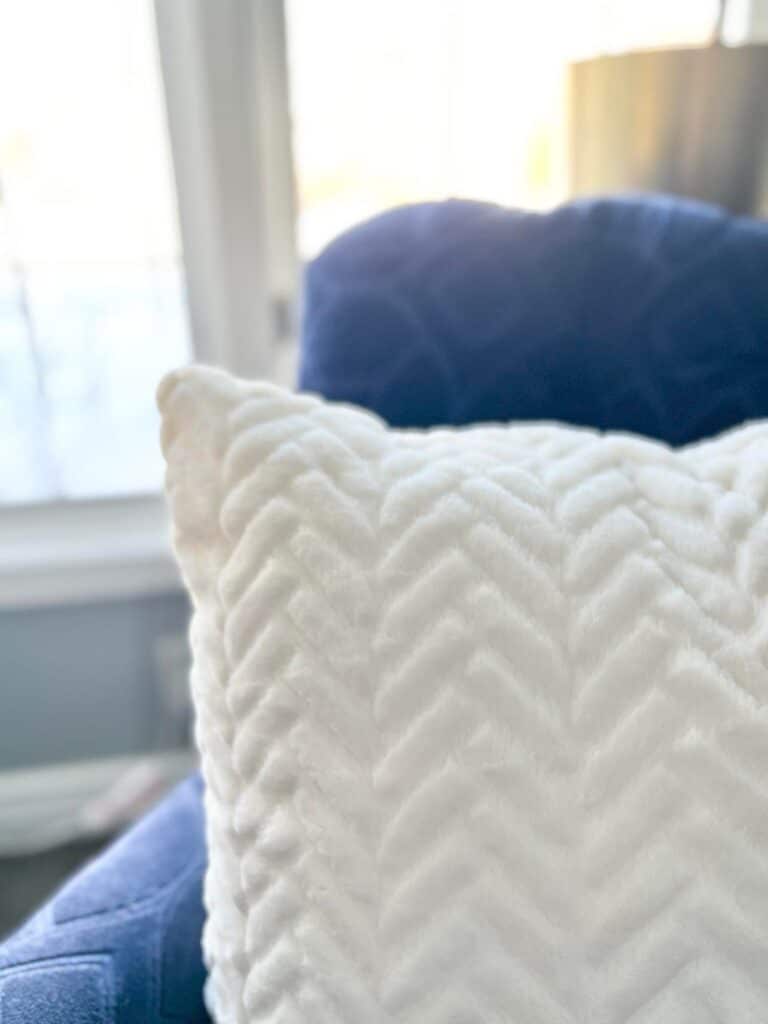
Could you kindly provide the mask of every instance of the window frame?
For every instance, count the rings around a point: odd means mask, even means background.
[[[280,349],[294,344],[294,316],[298,287],[298,260],[295,236],[296,207],[292,149],[284,0],[169,0],[155,0],[157,30],[175,177],[184,266],[187,280],[194,357],[249,377],[273,377],[281,361]]]
[[[290,380],[295,362],[295,315],[299,279],[295,232],[295,205],[284,0],[155,0],[155,22],[175,183],[193,359],[221,366],[241,375]],[[172,556],[164,498],[160,493],[0,505],[0,608],[4,610],[126,597],[180,589],[181,584]]]
[[[181,582],[172,555],[168,522],[164,502],[160,494],[64,501],[55,500],[33,504],[7,506],[0,509],[0,610],[9,611],[32,607],[125,598],[137,595],[180,590]]]

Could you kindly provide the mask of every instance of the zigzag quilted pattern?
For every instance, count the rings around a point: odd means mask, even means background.
[[[392,432],[373,414],[193,367],[167,377],[159,393],[178,555],[194,600],[195,695],[209,819],[206,952],[211,968],[210,995],[219,1024],[650,1024],[763,1021],[768,1003],[768,607],[768,424],[756,424],[678,451],[639,438],[547,425]]]

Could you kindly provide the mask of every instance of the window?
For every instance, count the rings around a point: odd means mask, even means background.
[[[0,1],[0,380],[0,502],[13,503],[135,494],[159,490],[161,474],[153,396],[156,381],[166,369],[187,360],[189,347],[173,189],[151,0],[27,0],[23,3]]]
[[[533,208],[549,207],[566,197],[565,80],[569,60],[632,49],[704,45],[711,39],[718,18],[718,0],[543,0],[537,3],[508,0],[398,0],[287,0],[295,163],[298,188],[298,231],[301,254],[309,258],[345,228],[390,206],[401,203],[456,195]],[[746,0],[730,4],[731,36],[743,28]]]

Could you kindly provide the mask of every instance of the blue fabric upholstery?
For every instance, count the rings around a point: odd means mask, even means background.
[[[303,387],[371,407],[395,425],[421,425],[495,419],[553,418],[608,428],[629,429],[678,443],[711,434],[749,418],[768,415],[768,225],[729,218],[711,208],[672,199],[574,203],[546,215],[524,214],[470,201],[426,204],[390,212],[342,236],[308,270],[300,382]],[[204,974],[200,951],[202,877],[205,855],[199,779],[181,785],[161,806],[76,877],[0,949],[0,1024],[111,1024],[208,1021],[201,998]]]
[[[209,1021],[201,998],[205,974],[200,951],[200,937],[204,916],[200,889],[205,863],[204,828],[200,780],[196,777],[181,784],[157,808],[64,886],[28,923],[0,947],[0,1024],[140,1024],[167,1022],[198,1024]]]
[[[768,223],[732,218],[711,206],[662,197],[574,202],[547,214],[524,213],[470,201],[424,204],[388,212],[341,237],[317,258],[307,273],[301,387],[368,406],[394,425],[459,424],[491,419],[559,419],[576,424],[634,431],[678,444],[718,432],[745,419],[768,414]]]

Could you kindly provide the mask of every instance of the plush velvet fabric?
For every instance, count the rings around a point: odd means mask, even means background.
[[[730,218],[711,208],[670,199],[597,201],[571,204],[546,215],[523,214],[473,202],[425,204],[390,212],[342,236],[308,268],[300,378],[302,387],[371,407],[396,426],[498,419],[550,418],[614,429],[631,429],[675,443],[691,441],[768,412],[768,224]],[[200,895],[204,852],[199,783],[191,781],[174,792],[161,807],[75,879],[0,949],[0,1021],[4,1024],[94,1024],[98,1022],[203,1021]]]
[[[194,604],[191,683],[207,798],[210,914],[203,936],[216,1024],[692,1024],[706,1019],[731,1024],[765,1020],[768,907],[764,837],[768,786],[768,418],[679,449],[633,435],[540,423],[398,431],[363,409],[194,365],[169,374],[158,389],[175,551]]]
[[[344,235],[321,254],[307,272],[301,387],[368,406],[396,427],[470,423],[490,419],[552,419],[607,429],[629,430],[678,444],[713,435],[743,420],[768,414],[768,224],[732,218],[710,206],[660,197],[653,199],[611,199],[570,203],[548,214],[524,213],[470,201],[425,204],[388,212]]]
[[[181,784],[155,810],[72,879],[0,949],[0,1023],[5,1024],[116,1024],[181,1021],[192,1024],[208,1021],[201,998],[205,974],[199,949],[204,916],[200,889],[205,862],[204,829],[200,779],[196,777]]]

